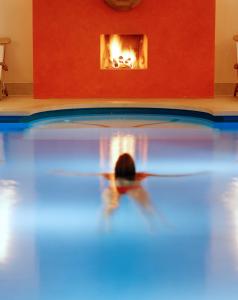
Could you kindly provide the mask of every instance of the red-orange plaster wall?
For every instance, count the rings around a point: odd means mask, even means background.
[[[129,12],[117,12],[106,5],[103,0],[33,0],[34,20],[34,94],[35,98],[87,98],[91,97],[124,98],[199,97],[213,97],[214,72],[215,0],[143,0],[139,6]],[[101,33],[142,34],[147,34],[149,41],[149,66],[147,70],[124,71],[100,70],[100,51],[99,38]]]

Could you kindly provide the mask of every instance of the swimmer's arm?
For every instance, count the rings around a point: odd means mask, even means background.
[[[111,176],[114,174],[108,173],[87,173],[79,172],[75,172],[60,170],[54,170],[52,173],[56,175],[65,176],[75,177],[76,176],[101,176],[107,179],[111,179]]]
[[[180,177],[193,176],[206,174],[209,172],[204,172],[204,171],[202,172],[191,173],[179,174],[163,174],[147,173],[138,173],[137,176],[137,180],[142,180],[148,177]]]
[[[102,175],[105,179],[110,180],[115,179],[115,177],[114,173],[101,173],[101,177]]]

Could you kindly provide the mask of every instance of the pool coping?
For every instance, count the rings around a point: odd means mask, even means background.
[[[238,123],[238,97],[218,96],[211,98],[183,98],[139,99],[126,98],[121,99],[103,98],[77,99],[63,99],[59,98],[51,99],[36,99],[31,96],[23,96],[12,96],[4,98],[0,102],[0,122],[3,126],[8,123],[18,124],[22,124],[28,127],[32,121],[42,120],[52,118],[61,117],[69,117],[72,115],[85,117],[92,116],[111,116],[131,114],[135,116],[138,115],[168,115],[190,117],[199,119],[208,120],[215,124],[225,122],[234,123]]]

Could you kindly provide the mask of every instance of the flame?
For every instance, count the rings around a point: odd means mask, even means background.
[[[109,42],[109,46],[110,58],[113,68],[121,68],[125,67],[133,69],[135,66],[137,60],[135,51],[134,50],[130,48],[128,49],[124,49],[119,35],[112,35]]]

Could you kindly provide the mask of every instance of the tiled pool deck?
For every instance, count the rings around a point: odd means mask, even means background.
[[[186,98],[182,99],[46,99],[42,100],[33,98],[28,96],[11,96],[0,101],[0,117],[13,116],[29,116],[33,114],[58,110],[72,109],[89,108],[144,108],[150,108],[176,110],[190,111],[206,113],[216,117],[225,116],[231,117],[234,116],[238,117],[238,98],[230,97],[217,97],[210,99],[190,99]]]

